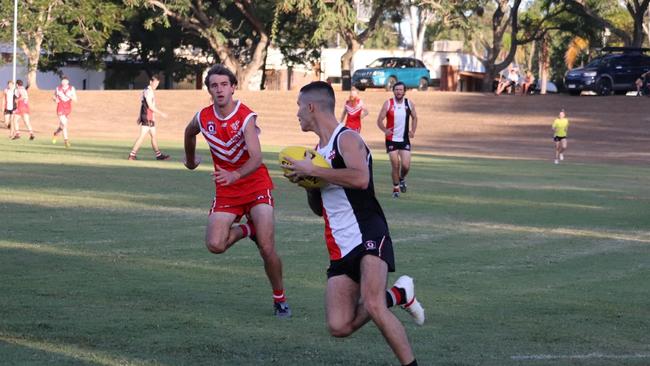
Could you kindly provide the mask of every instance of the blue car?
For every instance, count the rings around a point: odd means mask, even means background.
[[[393,85],[399,81],[403,82],[408,88],[416,88],[419,90],[426,90],[430,83],[430,74],[423,62],[414,58],[394,57],[378,58],[368,65],[367,68],[356,70],[352,77],[352,85],[359,90],[362,91],[368,88],[384,88],[387,90],[392,90]]]

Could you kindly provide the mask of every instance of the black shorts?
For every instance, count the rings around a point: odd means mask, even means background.
[[[564,137],[554,136],[553,139],[556,142],[558,142],[564,139],[566,139],[566,137]]]
[[[139,118],[138,123],[139,125],[144,126],[151,127],[155,127],[155,121],[152,120],[140,119]]]
[[[16,109],[4,109],[4,114],[6,115],[10,115],[14,114],[15,110]]]
[[[386,143],[386,152],[389,153],[392,151],[396,151],[401,150],[410,151],[411,149],[410,141],[408,139],[402,142],[398,142],[386,140],[385,145]]]
[[[359,245],[344,257],[338,260],[330,261],[330,266],[327,271],[327,278],[341,275],[345,275],[359,284],[361,276],[360,267],[362,258],[366,255],[373,255],[378,257],[388,264],[388,272],[394,272],[395,268],[394,253],[390,236],[386,235],[378,241],[368,240],[364,243]]]

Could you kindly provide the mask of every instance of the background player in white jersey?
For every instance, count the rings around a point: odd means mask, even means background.
[[[258,135],[257,115],[240,101],[232,99],[238,81],[231,71],[222,65],[216,65],[208,71],[205,82],[214,103],[198,112],[185,129],[185,164],[188,169],[194,169],[200,164],[195,154],[197,134],[202,133],[210,149],[214,165],[215,196],[209,215],[205,243],[211,252],[217,254],[223,253],[236,242],[245,237],[249,237],[256,243],[264,263],[264,267],[273,291],[273,303],[275,315],[280,318],[291,317],[291,311],[286,301],[283,284],[281,259],[275,251],[273,198],[271,194],[273,184],[266,167],[262,162],[262,153]],[[234,225],[245,215],[250,218],[246,224]]]
[[[15,136],[13,123],[14,115],[17,106],[16,105],[15,86],[14,82],[11,80],[7,82],[7,87],[3,91],[1,108],[3,112],[4,122],[6,126],[10,131],[9,138],[14,139]]]
[[[393,197],[396,198],[407,190],[406,177],[410,170],[411,152],[411,146],[410,139],[414,137],[417,126],[417,115],[414,103],[405,97],[406,90],[404,83],[398,82],[393,87],[394,97],[385,102],[378,116],[377,123],[378,126],[386,136],[386,148],[391,164],[392,169],[391,174],[393,186]],[[387,121],[384,126],[384,119]]]
[[[314,212],[324,217],[326,226],[325,237],[330,257],[330,266],[327,272],[326,307],[327,324],[331,334],[336,337],[348,337],[370,320],[375,323],[402,365],[417,365],[403,325],[388,308],[394,305],[400,305],[411,314],[417,324],[424,324],[424,311],[415,297],[413,279],[407,276],[400,277],[392,288],[386,290],[388,272],[394,272],[394,260],[392,244],[385,216],[375,196],[372,175],[372,159],[370,151],[359,134],[339,124],[334,113],[335,103],[334,91],[328,83],[318,81],[309,84],[301,89],[298,99],[298,117],[302,131],[312,131],[319,136],[318,152],[325,157],[332,169],[317,167],[308,159],[298,161],[288,158],[293,165],[289,168],[294,171],[286,176],[294,181],[303,177],[312,176],[325,180],[328,184],[319,190],[308,191],[309,203]]]
[[[56,144],[59,133],[63,132],[64,142],[64,146],[69,149],[70,145],[67,126],[69,121],[69,115],[71,114],[72,106],[72,101],[77,102],[77,97],[76,90],[73,86],[69,84],[69,80],[66,75],[61,78],[61,83],[55,90],[53,99],[57,104],[57,114],[59,122],[59,126],[53,133],[52,143]]]
[[[155,114],[159,114],[163,117],[168,117],[165,113],[158,109],[155,100],[154,90],[158,87],[160,82],[158,77],[154,75],[150,79],[148,87],[143,90],[141,97],[141,104],[140,113],[137,121],[140,126],[140,135],[136,140],[128,157],[128,160],[137,160],[137,153],[147,134],[149,134],[151,138],[151,145],[157,160],[168,160],[170,156],[162,153],[158,146],[155,124]]]

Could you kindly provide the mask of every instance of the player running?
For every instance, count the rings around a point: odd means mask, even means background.
[[[417,126],[417,116],[414,103],[405,97],[406,90],[403,82],[397,82],[393,87],[393,91],[394,97],[385,102],[377,118],[377,124],[379,128],[386,136],[386,148],[391,163],[392,173],[393,191],[392,196],[397,199],[401,193],[407,192],[406,177],[410,170],[411,152],[410,154],[411,146],[410,139],[414,137]],[[386,125],[384,125],[384,119],[386,119]]]
[[[58,135],[63,131],[64,145],[66,149],[71,147],[68,137],[68,131],[67,127],[69,120],[69,116],[72,110],[72,101],[77,102],[77,97],[76,90],[73,86],[69,84],[69,80],[66,76],[62,76],[60,85],[55,90],[53,99],[57,104],[57,114],[59,122],[59,126],[53,133],[52,143],[56,144]]]
[[[342,123],[344,122],[346,127],[356,131],[356,132],[360,133],[361,127],[361,119],[368,115],[368,110],[362,100],[358,96],[357,90],[351,89],[349,97],[344,106],[344,108],[340,119]]]
[[[15,92],[16,96],[16,103],[17,107],[15,113],[14,119],[15,131],[15,138],[20,138],[19,125],[19,120],[22,119],[25,125],[28,129],[30,135],[29,139],[33,141],[35,137],[30,121],[30,111],[28,101],[28,94],[26,89],[23,84],[23,80],[16,80],[16,88]]]
[[[348,337],[370,320],[375,323],[402,365],[417,365],[403,325],[388,308],[399,304],[413,317],[418,326],[425,322],[424,311],[415,297],[413,278],[401,276],[390,289],[386,289],[388,273],[395,270],[392,244],[386,219],[375,196],[372,173],[372,157],[369,149],[359,134],[339,124],[334,113],[335,103],[334,91],[328,83],[317,81],[304,86],[299,93],[297,114],[302,131],[316,133],[319,138],[318,151],[328,162],[333,169],[315,167],[310,159],[298,160],[286,158],[294,165],[287,167],[294,171],[286,176],[294,181],[303,177],[312,176],[325,180],[328,184],[320,189],[307,191],[310,208],[325,220],[325,238],[330,258],[330,266],[327,271],[326,304],[326,320],[330,334],[335,337]]]
[[[276,317],[285,318],[292,316],[286,300],[283,285],[281,259],[275,251],[273,198],[271,194],[273,184],[266,167],[262,162],[262,153],[258,135],[259,129],[256,124],[257,114],[238,100],[232,100],[237,83],[235,75],[223,65],[215,65],[208,72],[204,82],[214,103],[198,112],[185,129],[185,164],[188,169],[195,169],[201,161],[195,155],[197,134],[202,133],[209,146],[214,165],[215,197],[209,214],[206,232],[206,246],[212,253],[221,254],[242,238],[249,237],[256,243],[264,263],[264,267],[273,291],[274,309]],[[236,224],[244,215],[249,218],[246,224]]]
[[[141,127],[139,136],[136,140],[128,157],[128,160],[137,160],[137,153],[147,134],[149,134],[151,138],[151,144],[157,160],[168,160],[170,156],[162,153],[158,146],[155,124],[155,114],[159,114],[166,119],[166,114],[157,108],[154,91],[158,87],[160,82],[158,77],[154,75],[150,78],[148,87],[143,90],[141,97],[141,103],[140,114],[137,122]]]
[[[564,108],[559,113],[558,119],[555,119],[552,125],[552,129],[554,130],[555,154],[554,164],[559,164],[560,161],[564,160],[564,152],[567,148],[567,141],[569,122],[565,115]]]

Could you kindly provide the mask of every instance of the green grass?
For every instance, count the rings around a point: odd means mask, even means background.
[[[213,195],[209,161],[192,173],[180,165],[181,145],[172,145],[173,161],[156,162],[144,147],[137,162],[126,161],[131,141],[77,141],[69,152],[42,139],[33,142],[0,140],[0,365],[397,365],[396,360],[372,323],[348,339],[332,339],[325,330],[323,299],[327,258],[320,219],[309,213],[303,191],[281,178],[275,157],[278,147],[269,147],[264,157],[276,184],[277,245],[283,259],[286,288],[295,316],[287,322],[272,317],[269,288],[255,247],[245,240],[220,257],[210,254],[202,245],[206,216]],[[389,199],[388,165],[383,153],[375,152],[375,178],[378,195],[388,218],[396,249],[398,275],[407,273],[416,278],[418,297],[427,310],[428,323],[417,328],[402,310],[394,310],[405,324],[420,365],[650,365],[650,171],[647,167],[571,163],[555,166],[548,161],[449,158],[415,155],[408,193],[398,200]]]

